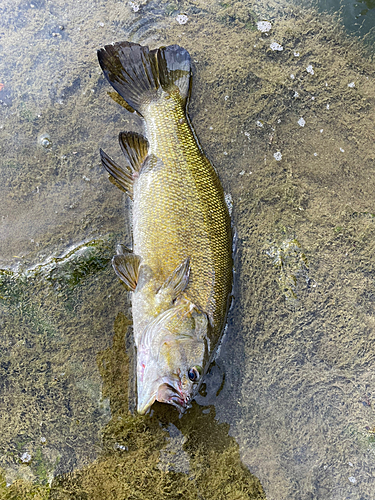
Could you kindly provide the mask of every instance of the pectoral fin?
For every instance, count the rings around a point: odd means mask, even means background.
[[[196,310],[193,314],[193,315],[195,322],[195,334],[197,339],[200,340],[204,340],[206,339],[209,344],[209,340],[207,336],[208,324],[209,323],[208,318],[206,314]]]
[[[118,277],[124,282],[127,287],[129,291],[135,291],[138,281],[139,273],[139,269],[141,258],[133,253],[127,253],[114,256],[112,260],[112,265]]]
[[[185,289],[187,285],[189,280],[190,270],[190,259],[188,256],[182,263],[178,265],[169,277],[164,283],[160,289],[158,293],[162,293],[170,290],[172,296],[172,300],[175,300]]]

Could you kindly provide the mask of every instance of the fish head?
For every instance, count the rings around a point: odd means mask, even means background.
[[[137,367],[138,413],[145,414],[155,401],[171,404],[181,413],[185,411],[194,397],[200,385],[208,355],[207,329],[208,325],[207,315],[184,303],[173,307],[158,316],[145,331],[144,342],[140,350],[137,354]]]

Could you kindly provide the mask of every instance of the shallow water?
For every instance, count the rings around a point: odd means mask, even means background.
[[[4,0],[1,8],[0,71],[0,216],[0,376],[1,385],[0,440],[0,498],[79,499],[126,498],[333,499],[372,499],[375,486],[375,401],[374,394],[375,289],[374,132],[375,67],[372,56],[373,48],[349,36],[331,16],[275,2],[262,6],[244,2],[143,2],[35,0],[31,3]],[[172,409],[157,404],[151,417],[139,417],[130,412],[134,399],[129,298],[109,266],[116,244],[130,239],[125,225],[127,209],[122,193],[109,182],[99,163],[99,146],[120,161],[117,137],[120,130],[142,131],[141,121],[123,109],[106,94],[111,90],[102,76],[95,51],[104,44],[126,39],[155,47],[177,42],[189,50],[194,62],[194,83],[189,113],[204,149],[218,169],[225,189],[233,197],[233,220],[238,234],[235,299],[219,354],[207,380],[206,393],[181,420]],[[273,29],[262,33],[256,26],[258,21],[271,20]],[[187,14],[186,25],[177,23],[178,14]]]

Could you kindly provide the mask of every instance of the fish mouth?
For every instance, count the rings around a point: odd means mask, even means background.
[[[182,414],[190,407],[190,396],[186,394],[182,391],[177,389],[173,386],[168,383],[164,383],[159,387],[158,392],[156,399],[160,402],[169,404],[173,406]]]

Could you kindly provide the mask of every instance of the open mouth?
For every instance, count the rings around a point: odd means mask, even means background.
[[[189,406],[190,397],[188,395],[184,395],[181,391],[179,391],[174,387],[168,383],[164,383],[159,387],[158,394],[156,399],[160,402],[162,402],[173,405],[179,412],[180,414],[184,413]]]

